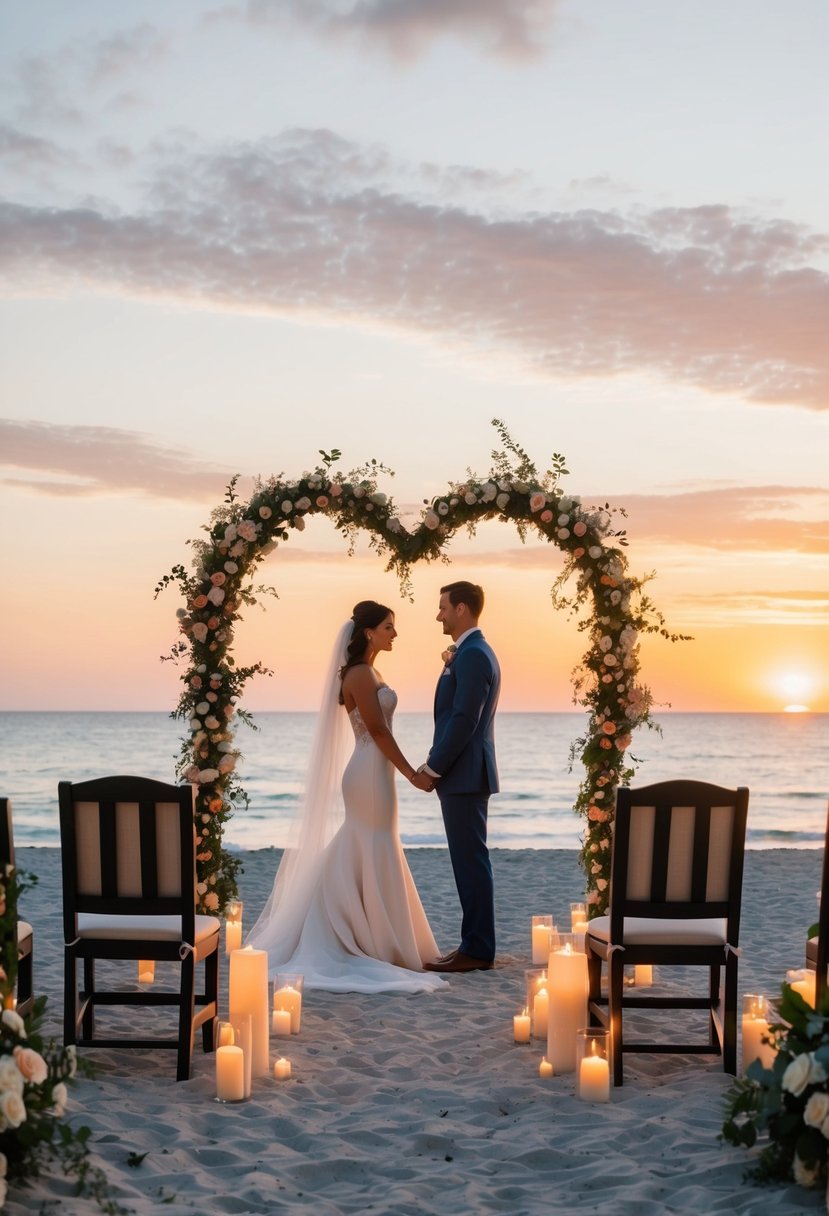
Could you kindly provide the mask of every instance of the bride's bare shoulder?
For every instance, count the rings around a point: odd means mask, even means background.
[[[375,675],[371,666],[366,663],[361,663],[352,667],[345,673],[342,683],[343,700],[347,711],[351,712],[354,707],[376,692],[377,682]]]

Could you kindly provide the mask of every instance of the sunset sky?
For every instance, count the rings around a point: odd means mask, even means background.
[[[566,492],[626,509],[631,572],[657,574],[649,589],[672,629],[695,636],[690,643],[646,642],[643,673],[659,704],[679,710],[776,711],[794,703],[829,712],[829,177],[827,166],[829,9],[824,0],[696,0],[691,6],[648,0],[128,0],[0,0],[0,283],[3,709],[168,709],[177,701],[178,671],[158,659],[176,641],[176,591],[153,600],[154,585],[189,549],[235,473],[246,496],[256,475],[296,477],[317,463],[319,449],[341,448],[346,471],[374,457],[396,472],[380,484],[409,512],[471,470],[488,472],[498,416],[543,471],[554,451],[567,457]],[[251,709],[313,708],[334,633],[357,599],[373,596],[395,608],[400,637],[383,671],[409,710],[429,707],[443,643],[434,616],[441,582],[471,576],[489,593],[484,625],[503,662],[505,709],[571,709],[569,673],[585,645],[574,623],[549,606],[559,553],[494,523],[451,544],[452,565],[417,567],[412,604],[365,546],[351,558],[330,524],[318,519],[270,558],[266,570],[280,597],[247,614],[236,658],[274,667],[245,697]]]

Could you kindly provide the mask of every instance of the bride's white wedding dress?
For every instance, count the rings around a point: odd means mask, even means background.
[[[445,983],[437,974],[422,971],[422,962],[433,960],[439,953],[399,839],[395,770],[372,739],[356,707],[348,715],[354,735],[354,750],[341,778],[345,819],[317,859],[315,874],[299,886],[304,889],[305,916],[298,916],[296,905],[280,917],[278,872],[272,898],[246,942],[269,952],[269,970],[303,973],[305,987],[336,991],[363,992],[422,991],[438,989]],[[397,702],[396,692],[382,683],[376,691],[383,716],[390,727]]]

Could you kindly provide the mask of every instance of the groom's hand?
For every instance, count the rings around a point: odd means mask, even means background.
[[[434,789],[434,780],[424,771],[417,771],[412,778],[411,782],[415,787],[425,792],[432,792]]]

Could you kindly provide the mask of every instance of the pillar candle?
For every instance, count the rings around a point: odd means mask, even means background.
[[[241,1048],[234,1045],[224,1045],[216,1049],[216,1080],[217,1098],[222,1101],[242,1101],[245,1097],[244,1062],[244,1054]]]
[[[235,1034],[231,1022],[221,1021],[217,1019],[216,1042],[216,1047],[235,1045]]]
[[[552,1064],[548,1061],[546,1057],[543,1057],[539,1065],[539,1076],[543,1078],[548,1078],[553,1076],[554,1072]]]
[[[155,970],[155,960],[138,960],[138,983],[143,984],[151,984],[154,982]]]
[[[288,1037],[291,1033],[291,1012],[287,1009],[274,1009],[272,1016],[272,1034],[282,1037]]]
[[[250,1014],[236,1016],[232,1025],[234,1036],[234,1045],[239,1046],[243,1052],[245,1081],[244,1086],[246,1099],[251,1096],[252,1088],[253,1062],[253,1049],[252,1018]]]
[[[288,985],[277,989],[274,993],[273,1002],[274,1010],[286,1010],[290,1013],[291,1021],[291,1034],[299,1033],[301,1021],[302,993],[292,986]]]
[[[653,966],[646,964],[636,964],[634,968],[634,985],[638,987],[648,987],[652,985],[653,981]]]
[[[514,1042],[522,1044],[530,1042],[531,1034],[531,1021],[528,1009],[525,1008],[521,1014],[515,1015],[513,1019],[514,1035]]]
[[[799,993],[810,1007],[814,1008],[816,999],[816,973],[809,970],[795,970],[787,972],[787,981],[794,991]]]
[[[742,1070],[744,1074],[755,1059],[759,1059],[766,1070],[772,1068],[777,1054],[773,1042],[763,1042],[770,1037],[770,1027],[767,1018],[767,1003],[763,996],[751,996],[746,994],[743,999],[743,1012],[741,1024],[741,1042]]]
[[[283,1057],[281,1057],[274,1062],[273,1074],[275,1079],[289,1079],[291,1076],[291,1062]]]
[[[609,1102],[610,1083],[609,1064],[608,1060],[593,1052],[587,1052],[579,1063],[579,1068],[577,1092],[580,1099],[592,1102]],[[595,1050],[595,1041],[592,1046]]]
[[[268,952],[247,947],[233,951],[230,956],[229,997],[230,1021],[235,1021],[236,1017],[249,1014],[252,1020],[252,1073],[257,1076],[266,1074],[269,1068]]]
[[[242,921],[226,921],[226,953],[230,954],[233,950],[240,949],[242,945]]]
[[[532,923],[532,963],[537,964],[545,964],[549,953],[551,929],[552,927],[551,923]]]
[[[571,912],[571,930],[573,933],[586,932],[587,922],[587,915],[586,904],[582,902],[576,902],[570,904]]]
[[[546,1040],[548,1033],[549,996],[546,987],[540,987],[535,994],[533,1005],[533,1037]]]
[[[573,950],[571,942],[565,941],[560,949],[550,952],[548,966],[548,990],[549,998],[548,1021],[548,1043],[547,1056],[556,1074],[576,1071],[576,1032],[587,1022],[587,960],[585,954]]]

